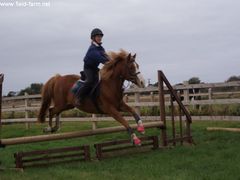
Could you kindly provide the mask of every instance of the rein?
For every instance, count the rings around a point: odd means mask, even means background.
[[[120,74],[120,79],[122,79],[123,83],[123,84],[122,88],[125,89],[129,88],[132,82],[131,81],[131,80],[136,78],[137,75],[141,73],[140,71],[133,73],[131,72],[129,67],[127,64],[125,65],[127,70],[128,70],[130,77],[127,79],[126,79],[121,75]],[[125,87],[124,85],[124,81],[128,81],[128,83]],[[133,63],[135,61],[130,61],[130,63]]]

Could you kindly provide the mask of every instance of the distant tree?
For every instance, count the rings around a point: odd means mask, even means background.
[[[226,82],[239,81],[240,81],[240,76],[232,76],[228,78]]]
[[[157,82],[153,84],[152,85],[152,86],[157,87],[158,87],[158,82]]]
[[[189,79],[188,82],[190,84],[200,84],[201,82],[199,78],[200,77],[193,77]]]
[[[26,93],[31,95],[36,94],[40,94],[41,93],[41,89],[43,85],[42,83],[33,83],[30,85],[31,86],[24,89],[23,89],[18,93],[19,97],[20,95],[24,95]]]
[[[9,91],[7,95],[7,97],[13,97],[17,95],[17,92],[13,91]]]

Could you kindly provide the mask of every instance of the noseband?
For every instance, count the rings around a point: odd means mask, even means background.
[[[122,80],[134,81],[136,79],[137,75],[141,73],[140,71],[133,73],[131,71],[127,63],[126,65],[125,65],[127,70],[129,73],[129,78],[124,78],[123,74],[122,76],[121,74],[120,77]],[[135,60],[131,60],[130,63],[133,63],[134,61]]]

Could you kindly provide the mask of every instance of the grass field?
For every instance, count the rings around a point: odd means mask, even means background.
[[[206,121],[202,122],[193,122],[192,132],[196,146],[177,146],[176,148],[156,150],[145,153],[132,153],[106,159],[100,162],[96,160],[89,162],[77,162],[65,164],[53,165],[46,167],[25,168],[24,172],[9,169],[14,167],[14,162],[13,153],[20,151],[24,151],[35,150],[67,146],[73,146],[85,144],[92,144],[103,141],[115,139],[120,139],[129,137],[126,133],[118,133],[91,137],[79,139],[73,139],[22,145],[10,146],[0,150],[0,154],[1,168],[7,168],[4,170],[0,170],[0,180],[25,180],[32,179],[36,180],[40,179],[42,180],[55,179],[64,180],[69,179],[90,180],[94,179],[107,180],[130,180],[177,179],[191,180],[198,179],[215,179],[219,180],[224,179],[230,180],[240,179],[240,133],[224,132],[207,132],[206,127],[211,126],[240,127],[240,122],[220,122]],[[29,130],[25,130],[25,125],[7,125],[2,127],[1,134],[1,138],[35,135],[42,134],[42,125],[35,125]],[[91,123],[66,123],[62,125],[61,132],[89,129],[91,128]],[[160,133],[158,130],[147,130],[148,135]],[[116,123],[101,123],[100,126],[112,126]],[[94,155],[94,148],[91,146],[92,155]]]

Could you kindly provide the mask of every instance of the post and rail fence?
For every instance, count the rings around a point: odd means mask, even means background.
[[[214,83],[188,84],[186,81],[182,84],[173,86],[173,88],[179,95],[183,100],[182,102],[184,106],[197,106],[219,104],[240,104],[240,81],[234,81],[236,82]],[[11,118],[0,120],[0,128],[2,124],[15,123],[26,123],[26,128],[30,128],[30,123],[36,122],[36,118],[29,118],[29,112],[38,111],[40,107],[41,95],[28,95],[26,92],[24,96],[8,97],[3,97],[1,106],[2,106],[2,113],[9,112],[25,112],[24,118]],[[129,105],[135,108],[140,115],[140,107],[158,107],[160,98],[158,95],[159,91],[158,87],[150,86],[146,88],[132,88],[124,90],[124,99],[127,103]],[[93,129],[96,129],[98,121],[104,121],[102,120],[110,121],[114,119],[107,117],[99,117],[93,114],[91,117],[67,118],[62,118],[62,121],[91,121]],[[202,120],[206,119],[213,120],[240,120],[240,116],[193,116],[192,119],[195,120]],[[169,95],[165,95],[165,106],[176,105],[176,102],[172,102],[172,97]],[[142,120],[159,120],[159,116],[144,116]],[[3,74],[1,74],[0,81],[0,86],[2,86]],[[229,89],[226,93],[216,89]],[[169,91],[166,85],[163,88],[164,91]],[[127,117],[128,120],[132,120],[132,117]],[[172,118],[167,116],[166,119],[170,119]],[[197,92],[195,91],[197,88]]]
[[[142,145],[153,147],[153,149],[158,149],[162,147],[168,147],[171,145],[176,146],[179,142],[181,146],[186,142],[190,144],[194,144],[191,132],[191,128],[192,118],[185,106],[188,105],[196,105],[191,103],[190,96],[194,97],[199,95],[189,93],[189,90],[184,89],[180,90],[175,87],[172,87],[168,80],[162,71],[158,71],[158,87],[153,91],[149,91],[149,89],[134,89],[125,90],[125,94],[129,94],[134,93],[135,102],[131,102],[129,96],[125,95],[125,100],[130,105],[138,109],[143,106],[152,107],[158,106],[160,110],[160,116],[158,116],[157,122],[145,123],[145,128],[156,128],[160,129],[161,141],[162,146],[160,147],[158,142],[159,140],[158,136],[147,137],[142,137],[142,140],[147,141]],[[78,160],[91,160],[90,151],[90,147],[88,144],[87,146],[77,147],[56,148],[48,150],[43,150],[24,152],[15,152],[16,168],[22,168],[28,166],[48,165],[50,159],[54,159],[54,163],[62,162],[62,158],[71,158],[65,160],[68,162]],[[46,141],[60,140],[74,138],[78,138],[104,134],[114,133],[126,131],[125,127],[121,126],[119,127],[115,127],[101,128],[90,130],[71,132],[44,135],[40,135],[0,139],[0,147],[30,143],[34,143]],[[40,105],[41,95],[36,95],[32,96],[25,93],[24,97],[4,98],[4,104],[3,112],[14,111],[12,112],[19,111],[25,112],[25,119],[29,120],[29,116],[28,112],[38,110]],[[112,141],[94,144],[96,151],[96,156],[100,161],[106,152],[113,152],[119,150],[133,148],[127,144],[132,143],[128,140],[118,140],[116,141]],[[13,100],[19,100],[20,104],[14,103],[14,107],[6,108],[6,101]],[[141,93],[145,95],[147,91],[150,95],[150,102],[145,102],[141,100]],[[167,106],[171,109],[170,122],[166,123],[166,109]],[[2,92],[3,75],[1,73],[0,78],[0,96]],[[207,96],[212,96],[207,99],[211,102],[213,93],[212,90],[207,92]],[[233,98],[236,100],[230,102],[231,103],[239,103],[239,98]],[[240,87],[240,82],[234,82],[235,87]],[[64,152],[67,151],[72,154],[57,154],[60,152]],[[94,114],[91,118],[96,119],[98,118]],[[222,103],[225,104],[229,104],[229,100]],[[133,125],[133,129],[137,129],[137,125]],[[182,93],[184,97],[184,101],[181,100]],[[238,94],[239,92],[235,90],[234,94]],[[136,111],[140,114],[140,109]],[[0,126],[1,124],[1,115],[0,117]],[[159,97],[155,98],[155,94]],[[122,148],[122,144],[126,145]],[[78,157],[75,159],[71,159],[74,157]],[[26,164],[26,162],[30,162],[30,164]],[[227,86],[232,88],[232,85]],[[116,147],[116,145],[121,145],[121,146]],[[2,110],[0,105],[0,112]],[[178,120],[176,117],[177,114]]]
[[[158,136],[161,135],[162,147],[168,147],[172,144],[174,147],[179,142],[182,146],[185,141],[190,144],[194,143],[192,138],[190,126],[192,122],[191,116],[183,104],[180,98],[167,79],[162,71],[158,71],[159,106],[160,110],[160,117],[157,122],[145,123],[144,124],[145,129],[152,128],[156,128],[161,129],[157,136],[153,137],[143,137],[142,141],[143,140],[150,140],[152,141],[142,145],[151,145],[155,149],[160,148],[158,142]],[[2,139],[0,139],[0,147],[4,147],[12,145],[24,144],[29,143],[34,143],[48,141],[68,139],[85,137],[104,134],[115,133],[125,131],[127,129],[123,126],[114,127],[100,128],[93,130],[78,131],[72,132],[67,132],[54,134],[40,135],[21,137],[17,137]],[[102,152],[108,152],[109,150],[113,151],[122,149],[124,147],[111,147],[120,144],[129,144],[129,140],[118,141],[114,141],[104,142],[99,144],[95,144],[98,159],[102,159]],[[165,100],[165,94],[169,94],[171,98],[171,104],[170,108],[172,109],[171,120],[171,124],[166,123],[166,116],[165,109],[166,111]],[[16,159],[21,163],[18,164],[22,166],[21,161],[23,161],[21,153],[15,155]],[[178,114],[180,120],[179,125],[175,125],[178,123],[175,118],[174,119],[175,114]],[[175,112],[174,102],[175,100],[178,107],[178,113]],[[130,126],[135,129],[139,126],[136,124]],[[110,145],[110,149],[103,149],[103,147],[106,147]],[[185,121],[182,120],[182,116],[186,117]],[[164,84],[168,90],[167,92],[164,88]],[[123,149],[127,149],[130,147],[128,145]],[[27,152],[27,154],[31,154],[34,152]],[[53,149],[54,152],[59,150]],[[49,151],[45,152],[42,153],[49,153]],[[37,154],[39,155],[39,150]]]

